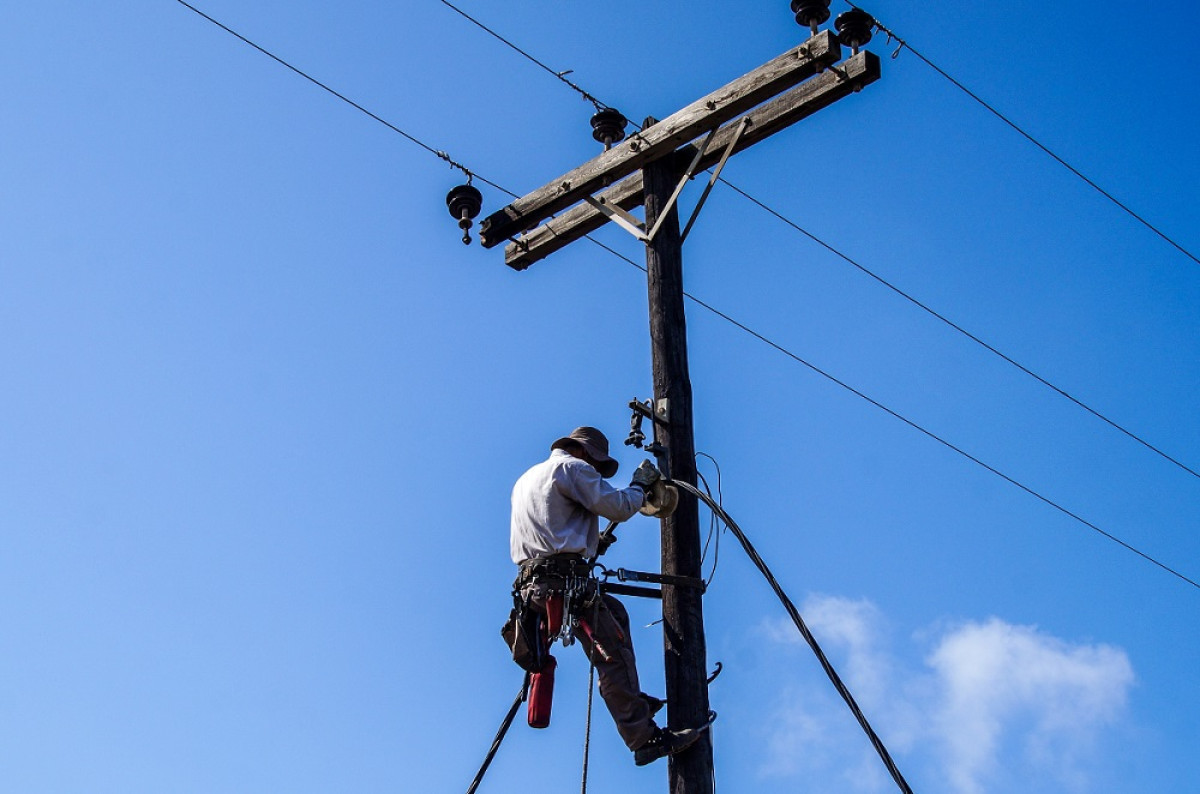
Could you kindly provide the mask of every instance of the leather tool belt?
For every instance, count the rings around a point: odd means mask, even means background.
[[[567,590],[569,580],[587,580],[594,579],[592,568],[582,555],[577,553],[563,553],[546,557],[527,560],[520,564],[518,575],[513,588],[519,590],[530,584],[546,584],[553,590]]]

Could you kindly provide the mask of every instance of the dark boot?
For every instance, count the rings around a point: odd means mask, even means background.
[[[670,730],[659,728],[649,741],[634,751],[635,764],[639,766],[647,765],[660,758],[679,753],[696,743],[707,726],[703,728],[693,728],[674,730]]]

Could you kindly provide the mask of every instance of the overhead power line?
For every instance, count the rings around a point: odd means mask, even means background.
[[[1110,540],[1198,589],[1200,584],[1181,573],[1021,483],[830,374],[779,344],[689,293],[684,292],[684,296],[706,310],[779,351],[790,358],[934,440]],[[175,0],[181,5],[302,77],[384,125],[468,175],[479,179],[512,197],[516,194],[478,175],[452,160],[442,152],[432,147],[375,114],[191,5],[183,0]],[[645,273],[645,267],[591,236],[586,236],[590,241],[609,253]]]
[[[900,46],[896,53],[906,49],[929,67],[1063,167],[1138,222],[1195,263],[1200,265],[1200,259],[1194,254],[1146,218],[1128,206],[1049,148],[1011,119],[936,64],[906,41],[885,26],[876,19],[876,27],[890,38],[896,41]],[[847,5],[860,10],[864,10],[849,0],[845,0]]]
[[[986,350],[1155,454],[1199,480],[1200,473],[1119,423],[1069,393],[913,296],[904,291],[826,241],[819,238],[780,212],[723,177],[718,180],[760,208],[843,260],[920,309]],[[566,84],[598,108],[609,107],[583,88],[563,77],[564,73],[555,71],[530,53],[447,0],[438,0],[485,32]],[[897,38],[876,21],[876,26],[890,37]],[[901,40],[901,47],[908,47]]]
[[[1093,416],[1192,476],[1200,479],[1200,473],[1048,380],[931,307],[871,270],[847,254],[815,235],[784,215],[735,185],[722,178],[724,184],[762,209],[904,299],[968,339],[1053,391]]]
[[[609,107],[578,85],[565,77],[572,70],[557,71],[514,43],[447,0],[439,0],[446,6],[542,69],[578,93],[598,110],[608,109]]]
[[[475,178],[508,195],[515,198],[516,194],[485,178],[450,157],[445,151],[437,149],[369,110],[358,103],[224,24],[184,0],[175,1],[212,24],[263,54],[345,103],[447,163],[452,167],[460,171],[470,179]]]
[[[961,456],[1102,536],[1194,587],[1200,590],[1200,583],[1137,548],[1005,473],[842,380],[701,299],[685,291],[683,295],[697,305],[771,347],[817,374]],[[643,266],[588,235],[587,239],[641,271],[646,272]]]

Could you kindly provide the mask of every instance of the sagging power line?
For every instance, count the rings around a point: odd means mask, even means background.
[[[903,50],[907,50],[922,62],[1021,136],[1117,207],[1196,264],[1200,265],[1200,258],[1141,214],[1131,208],[1052,150],[1014,121],[931,60],[907,41],[876,20],[878,29],[899,45],[892,57],[896,58]],[[849,0],[844,1],[852,8],[862,10]]]
[[[447,163],[451,167],[460,171],[470,179],[474,178],[510,196],[518,195],[485,178],[453,159],[447,152],[437,149],[380,116],[297,67],[184,0],[175,1],[205,20],[229,34],[355,109]]]
[[[1174,466],[1200,480],[1200,472],[1033,370],[947,316],[880,275],[837,247],[814,234],[786,215],[723,176],[718,176],[717,180],[751,203],[828,251],[911,304],[1076,406]],[[563,77],[564,73],[555,71],[528,51],[447,0],[438,0],[474,25],[561,81],[599,109],[612,109],[587,90]],[[1015,129],[1094,187],[1093,183],[1034,139],[913,49],[914,54],[953,82]],[[865,16],[863,20],[911,50],[908,45],[866,12],[852,3],[847,4]],[[871,38],[868,34],[860,43],[865,43]]]
[[[960,447],[879,401],[724,312],[687,291],[683,296],[702,308],[760,341],[837,386],[849,392],[969,461],[975,464],[1112,542],[1199,590],[1200,583],[1149,554],[1116,536],[1071,510],[1003,472]],[[588,239],[634,267],[645,272],[644,266],[589,237]]]
[[[1200,583],[1161,561],[997,469],[833,375],[823,370],[787,348],[692,294],[684,292],[685,297],[697,305],[869,403],[1043,502],[1088,528],[1199,590]],[[175,1],[207,21],[381,124],[468,176],[479,180],[509,196],[516,197],[516,193],[481,176],[476,172],[453,160],[448,155],[407,132],[356,102],[183,0]],[[645,268],[619,252],[589,235],[584,235],[588,240],[613,256],[645,272]]]
[[[681,264],[678,252],[682,245],[674,203],[679,191],[665,199],[671,188],[671,177],[678,177],[678,173],[673,174],[676,143],[656,129],[639,141],[646,146],[647,152],[632,164],[622,161],[621,158],[630,156],[627,153],[630,149],[616,153],[608,160],[610,172],[605,175],[616,179],[621,168],[641,168],[644,176],[645,201],[647,205],[646,226],[651,226],[653,214],[671,218],[666,226],[666,235],[656,245],[653,230],[645,241],[647,243],[647,271],[651,289],[651,328],[654,337],[655,396],[660,407],[653,412],[656,421],[661,420],[667,429],[655,425],[656,442],[661,431],[665,444],[661,445],[662,459],[670,465],[665,466],[677,474],[681,468],[694,479],[694,451],[692,457],[692,472],[681,466],[682,453],[691,450],[690,427],[691,426],[690,385],[682,391],[672,390],[670,364],[667,365],[666,386],[660,378],[662,358],[669,358],[675,355],[672,351],[674,347],[682,356],[676,356],[686,362],[686,349],[682,337],[683,322],[680,311],[683,297],[697,301],[682,290]],[[790,72],[786,77],[772,72],[767,65],[730,86],[736,86],[735,96],[739,92],[745,97],[744,104],[734,103],[716,113],[717,102],[700,100],[710,112],[704,123],[712,123],[714,126],[709,136],[709,141],[720,126],[727,122],[737,124],[737,116],[773,95],[766,93],[769,88],[776,93],[782,91],[790,93],[796,84],[787,82],[794,78]],[[840,52],[829,41],[831,36],[814,36],[812,47],[807,44],[782,56],[779,63],[788,63],[800,81],[813,76],[805,72],[810,69],[815,73],[825,68],[831,69],[840,81],[848,79],[849,68],[843,66],[844,72],[838,72],[834,65],[840,60]],[[793,358],[1048,504],[1054,507],[1196,586],[1194,582],[1105,532],[1098,527],[1057,505],[1029,488],[901,416],[883,405],[790,353]],[[485,221],[485,235],[489,224],[492,225],[491,246],[506,238],[495,231],[496,227],[504,228],[505,223],[518,227],[522,222],[536,223],[553,217],[553,201],[565,201],[565,199],[545,199],[541,190],[520,198],[499,213],[494,213]],[[690,608],[678,592],[663,591],[664,615],[671,599],[673,634],[668,636],[668,645],[679,657],[686,653],[695,657],[695,648],[689,648],[693,635],[688,632],[699,622],[699,600],[692,601],[696,605]],[[202,16],[270,57],[425,149],[450,162],[470,177],[473,174],[441,153],[392,125],[204,14]],[[668,694],[673,709],[701,706],[707,709],[707,689],[700,689],[698,697],[689,672],[679,676],[681,683],[676,683],[676,695],[671,695],[671,675],[668,676]],[[668,573],[667,565],[664,564],[664,578],[698,578],[699,568],[694,573],[683,565],[691,565],[686,561],[697,556],[689,552],[681,555],[677,545],[674,551],[681,566]],[[890,763],[886,751],[859,711],[855,711],[903,791],[910,791],[894,764]],[[696,769],[688,767],[689,780],[712,788],[712,775],[711,745],[708,745],[707,774],[710,779],[705,780],[703,774],[697,776]],[[743,122],[725,150],[726,159],[735,149],[745,125]],[[702,128],[683,125],[677,134],[684,142]],[[560,182],[562,191],[584,191],[584,188],[571,185],[570,181]],[[686,438],[682,441],[672,437],[672,431],[686,428]],[[793,619],[804,634],[802,622],[792,606]],[[670,559],[667,554],[667,530],[664,528],[664,561]],[[703,633],[701,627],[699,636],[700,659],[703,660]],[[732,322],[731,318],[700,302],[708,310]],[[705,750],[705,744],[701,740],[689,753]],[[674,776],[680,768],[684,754],[670,772]],[[753,558],[755,555],[739,532],[739,538]],[[770,341],[744,326],[739,326],[768,343]],[[790,603],[775,584],[773,584],[787,607]],[[666,665],[671,674],[672,658],[667,656]],[[847,690],[844,694],[849,704],[854,704]],[[584,788],[587,780],[586,756],[585,755]],[[662,289],[663,282],[670,282],[670,290]],[[764,565],[759,569],[772,580]],[[670,119],[664,122],[664,128],[671,129]],[[181,0],[178,1],[195,12],[196,9]],[[814,642],[810,642],[819,656],[823,658]],[[686,363],[681,376],[686,383]],[[678,113],[692,113],[691,106]],[[858,59],[869,64],[870,59]],[[822,661],[829,671],[827,660]],[[697,489],[694,494],[703,497]],[[638,148],[631,149],[636,155]],[[783,351],[780,346],[769,343]],[[699,162],[700,154],[694,162]],[[664,517],[664,527],[668,517]],[[836,676],[831,676],[837,684]],[[677,538],[671,541],[678,544]],[[678,480],[681,484],[687,480]],[[703,667],[699,668],[703,676]]]

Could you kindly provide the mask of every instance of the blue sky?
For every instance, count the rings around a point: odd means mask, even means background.
[[[631,399],[651,396],[644,275],[586,240],[519,274],[504,267],[501,251],[462,245],[443,198],[463,178],[444,162],[170,0],[48,1],[0,9],[0,365],[7,376],[0,394],[0,789],[23,792],[465,791],[521,679],[496,634],[508,610],[507,510],[510,485],[558,436],[583,423],[602,427],[620,447]],[[697,448],[718,460],[723,501],[795,600],[914,788],[926,792],[1152,792],[1200,790],[1197,590],[697,305],[688,305]],[[915,57],[879,38],[880,82],[733,159],[726,178],[856,262],[1192,469],[1200,469],[1200,266],[1047,157]],[[1200,576],[1200,479],[1106,425],[727,188],[715,190],[684,250],[688,291],[834,377],[1194,581]],[[1200,251],[1199,52],[1186,34],[1199,21],[1193,4],[1054,4],[880,3],[868,11],[1190,252]],[[588,102],[439,2],[205,2],[199,8],[497,185],[524,194],[595,155]],[[894,786],[762,580],[727,535],[705,603],[710,661],[725,666],[711,693],[720,791],[894,791]],[[663,117],[802,41],[786,4],[464,2],[459,6],[631,118]],[[576,649],[563,649],[552,727],[514,726],[480,792],[494,794],[579,785],[588,666]],[[590,790],[663,791],[665,765],[636,769],[601,709],[594,718]],[[662,692],[661,637],[653,603],[629,602],[645,689]],[[655,571],[658,523],[638,517],[623,532],[609,564]],[[641,244],[609,228],[596,238],[637,262]],[[487,213],[509,198],[482,184]],[[621,446],[622,480],[640,458]]]

